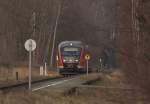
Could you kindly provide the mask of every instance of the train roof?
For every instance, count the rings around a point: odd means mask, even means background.
[[[74,46],[83,47],[83,43],[80,41],[64,41],[60,43],[58,47],[60,48],[61,47],[70,46]]]

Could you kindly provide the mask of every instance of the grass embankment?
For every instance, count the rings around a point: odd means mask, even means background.
[[[111,89],[108,90],[104,89],[82,88],[77,88],[75,92],[73,93],[67,94],[61,93],[57,93],[54,91],[50,89],[43,90],[35,92],[30,93],[26,92],[19,92],[3,94],[0,97],[0,104],[149,104],[149,102],[146,102],[146,98],[139,93],[131,91],[124,91],[116,89],[111,90]]]
[[[122,76],[121,72],[117,71],[115,72],[114,72],[110,74],[102,74],[99,78],[95,79],[97,80],[89,81],[90,82],[86,84],[96,86],[111,87],[123,87],[124,86],[125,88],[125,84],[122,83],[124,83],[123,80],[123,74]]]
[[[0,87],[3,86],[13,84],[25,82],[29,81],[28,80],[28,68],[26,67],[21,67],[13,68],[9,69],[11,68],[0,67]],[[47,79],[45,78],[55,77],[59,75],[55,72],[53,71],[47,71],[48,75],[47,73],[47,76],[43,76],[45,75],[41,76],[40,73],[40,69],[36,68],[32,68],[32,80]],[[18,74],[18,78],[16,77],[16,73]]]
[[[64,92],[59,92],[59,90],[53,88],[49,88],[45,89],[30,93],[28,92],[13,92],[5,94],[6,93],[1,93],[0,100],[0,104],[150,104],[150,102],[148,102],[148,100],[142,93],[135,90],[131,90],[113,89],[102,88],[97,86],[109,86],[114,85],[111,83],[120,83],[120,81],[116,81],[116,77],[113,77],[113,75],[110,76],[112,77],[108,76],[105,79],[103,75],[103,78],[101,78],[105,80],[100,80],[92,84],[93,85],[98,87],[89,87],[88,86],[90,85],[75,86],[77,87],[72,88],[68,86]],[[85,76],[80,78],[81,80],[85,80],[87,81],[91,80],[91,78]],[[98,78],[93,75],[93,78]],[[108,79],[111,78],[110,80]]]

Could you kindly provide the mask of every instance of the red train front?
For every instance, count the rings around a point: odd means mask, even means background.
[[[84,73],[85,71],[86,62],[84,57],[85,53],[84,44],[83,46],[82,42],[78,41],[64,41],[60,43],[58,47],[58,52],[57,63],[57,67],[60,74],[69,74]]]

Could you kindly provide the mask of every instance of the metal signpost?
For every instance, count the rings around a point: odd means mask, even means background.
[[[102,69],[102,58],[99,59],[100,63],[100,68],[99,73]]]
[[[85,59],[87,62],[87,75],[88,77],[89,67],[89,62],[90,58],[91,58],[89,54],[87,54],[85,55]]]
[[[29,50],[29,90],[31,90],[31,81],[32,79],[31,80],[32,76],[31,72],[32,64],[32,50],[33,52],[36,48],[36,42],[34,40],[30,39],[28,39],[25,43],[25,48],[28,52]]]

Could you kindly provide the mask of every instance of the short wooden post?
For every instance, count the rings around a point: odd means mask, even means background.
[[[19,79],[19,75],[17,71],[16,73],[16,79],[18,82]]]

